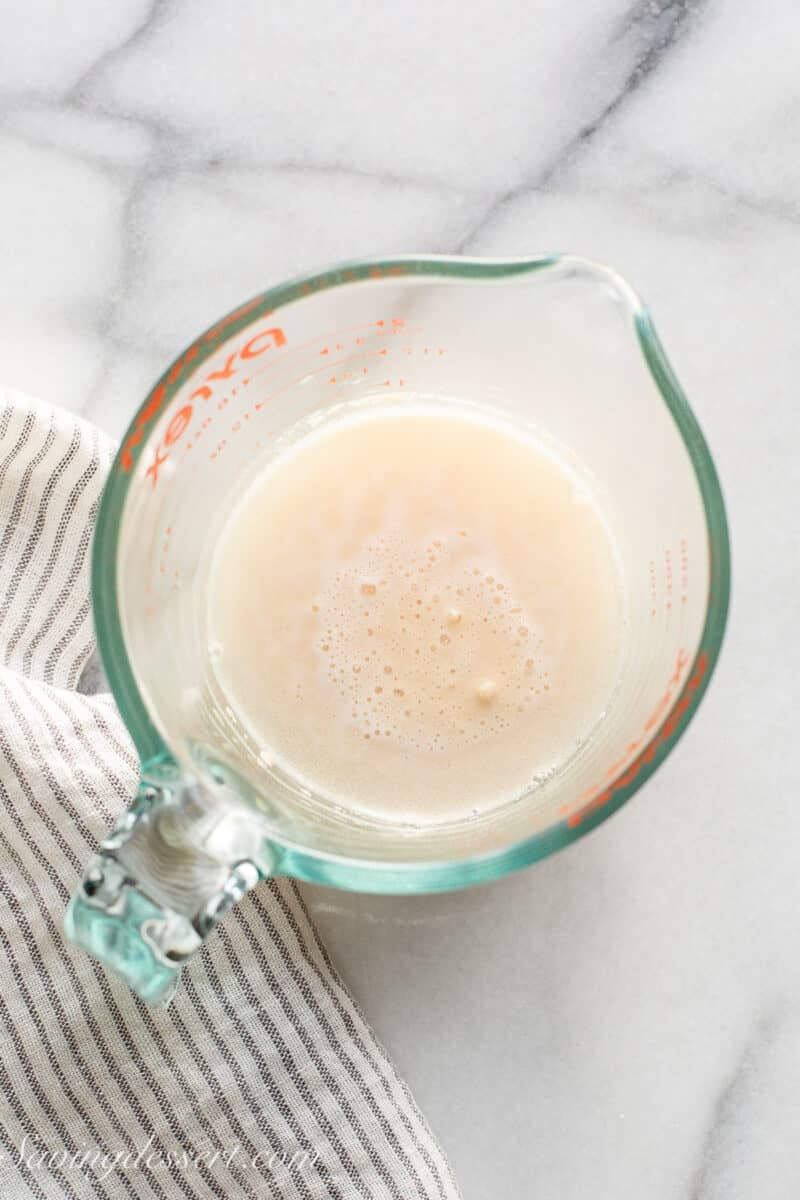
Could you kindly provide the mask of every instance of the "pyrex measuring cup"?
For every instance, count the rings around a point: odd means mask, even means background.
[[[169,368],[142,405],[123,440],[104,493],[94,543],[92,589],[98,640],[108,680],[141,758],[141,787],[132,807],[100,847],[67,911],[68,936],[120,973],[141,996],[152,1001],[168,995],[183,964],[222,914],[263,875],[278,874],[373,892],[431,892],[485,881],[547,855],[593,828],[623,804],[666,757],[696,709],[718,657],[729,598],[729,555],[724,506],[711,456],[656,337],[649,315],[629,286],[612,271],[573,256],[494,261],[427,257],[346,265],[269,290],[224,318],[195,341]],[[629,606],[628,655],[610,710],[596,732],[566,764],[523,797],[480,818],[420,829],[359,819],[315,795],[275,765],[227,704],[206,649],[203,565],[221,515],[283,431],[298,422],[334,421],[341,406],[413,397],[476,401],[547,435],[576,454],[593,477],[621,553]]]

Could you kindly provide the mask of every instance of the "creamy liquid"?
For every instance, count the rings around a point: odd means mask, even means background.
[[[599,723],[613,689],[619,667],[624,616],[619,572],[610,536],[586,484],[545,446],[465,410],[376,409],[301,440],[267,466],[226,521],[211,563],[208,623],[215,670],[231,705],[267,755],[322,797],[366,815],[393,821],[428,823],[460,819],[507,802],[551,775]]]

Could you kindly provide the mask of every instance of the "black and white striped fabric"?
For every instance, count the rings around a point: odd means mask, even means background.
[[[283,881],[259,885],[225,920],[208,945],[185,969],[176,997],[167,1009],[151,1011],[86,956],[64,942],[63,911],[91,852],[133,794],[138,764],[110,695],[79,695],[75,686],[93,647],[88,581],[89,544],[96,508],[113,447],[98,431],[68,414],[0,389],[0,1179],[1,1200],[129,1197],[133,1200],[356,1200],[455,1200],[459,1193],[446,1159],[414,1101],[328,959],[294,883]]]

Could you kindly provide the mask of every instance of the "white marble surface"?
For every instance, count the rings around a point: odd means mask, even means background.
[[[726,492],[733,535],[735,592],[727,645],[711,690],[681,747],[635,801],[591,837],[536,868],[472,893],[400,901],[309,891],[329,945],[453,1157],[466,1200],[529,1196],[544,1200],[783,1200],[800,1195],[800,784],[794,729],[800,668],[797,516],[800,271],[800,14],[790,0],[613,0],[463,0],[278,4],[173,0],[0,0],[0,375],[3,381],[80,410],[117,435],[157,372],[192,335],[239,300],[282,277],[338,258],[413,250],[500,254],[572,249],[615,264],[644,294],[713,448]]]

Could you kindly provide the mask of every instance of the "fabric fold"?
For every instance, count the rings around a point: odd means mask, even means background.
[[[262,883],[237,906],[183,973],[177,994],[167,1009],[150,1010],[96,963],[66,942],[62,928],[63,909],[97,843],[134,795],[138,762],[110,695],[81,695],[75,688],[94,647],[88,584],[90,538],[114,445],[85,421],[15,393],[0,391],[0,869],[0,1195],[6,1200],[129,1196],[135,1200],[270,1198],[281,1200],[457,1200],[459,1193],[448,1162],[407,1088],[331,964],[294,882],[283,880]]]

